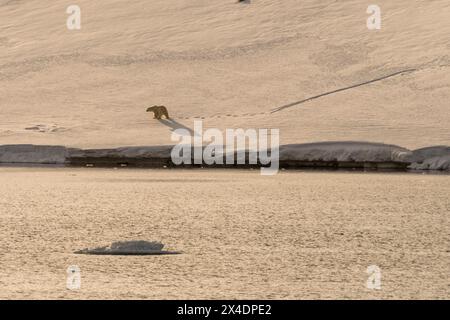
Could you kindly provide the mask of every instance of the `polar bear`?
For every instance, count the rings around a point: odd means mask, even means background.
[[[167,109],[165,106],[158,106],[154,105],[154,106],[147,108],[146,112],[153,112],[154,114],[154,119],[162,119],[162,116],[165,116],[167,120],[169,117]]]

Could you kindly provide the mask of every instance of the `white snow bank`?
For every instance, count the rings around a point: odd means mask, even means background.
[[[366,162],[404,162],[407,157],[411,155],[411,151],[407,149],[398,146],[379,143],[360,142],[350,141],[344,142],[324,142],[304,144],[299,144],[285,145],[280,147],[280,160],[312,161],[331,161]]]
[[[65,163],[68,152],[68,148],[61,146],[49,146],[27,145],[0,145],[0,163],[21,163],[44,164],[61,164]]]
[[[429,158],[439,157],[444,156],[450,155],[450,147],[446,146],[434,146],[430,147],[427,147],[419,149],[412,151],[412,152],[411,162],[418,162],[423,161]]]
[[[408,167],[409,169],[418,170],[443,170],[450,171],[450,155],[446,155],[448,156],[442,156],[434,157],[426,159],[422,162],[417,162],[413,163],[409,166]]]
[[[369,162],[373,163],[394,162],[408,164],[410,169],[425,170],[450,170],[450,147],[442,146],[428,147],[412,151],[398,146],[378,143],[348,141],[346,142],[325,142],[302,144],[280,145],[280,161],[329,162]],[[113,149],[87,149],[87,150],[68,148],[60,146],[16,145],[0,145],[0,163],[49,164],[61,164],[68,163],[75,158],[114,158],[147,159],[157,158],[162,159],[170,159],[173,146],[122,147]]]
[[[420,149],[414,150],[411,155],[408,159],[411,164],[408,168],[418,170],[450,170],[450,147],[444,146],[437,146],[433,147],[428,147]]]
[[[111,149],[88,149],[84,150],[78,149],[74,150],[70,150],[68,157],[99,157],[122,158],[169,158],[172,150],[173,146],[144,146],[140,147],[123,147]]]

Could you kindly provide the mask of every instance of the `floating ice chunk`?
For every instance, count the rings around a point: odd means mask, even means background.
[[[148,250],[156,250],[161,251],[165,245],[161,243],[154,241],[151,242],[139,240],[137,241],[123,241],[113,242],[110,247],[111,250],[133,250],[137,251]]]
[[[107,255],[153,255],[174,254],[178,254],[181,252],[169,251],[164,251],[162,250],[164,246],[162,243],[155,241],[146,241],[139,240],[135,241],[123,241],[113,242],[111,245],[107,246],[90,249],[85,249],[74,252],[80,254]]]

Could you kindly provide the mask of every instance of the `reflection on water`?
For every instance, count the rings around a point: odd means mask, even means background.
[[[448,223],[450,180],[446,175],[285,171],[270,177],[260,176],[259,171],[227,170],[164,170],[56,168],[0,168],[0,232],[3,251],[0,263],[1,298],[263,298],[448,298]],[[184,255],[170,256],[126,257],[73,255],[74,250],[128,240],[157,240],[163,242],[168,250],[181,250]],[[367,267],[378,265],[383,273],[382,290],[367,290]],[[73,265],[80,267],[81,289],[66,290],[66,270]]]

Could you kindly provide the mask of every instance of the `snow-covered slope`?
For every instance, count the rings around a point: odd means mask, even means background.
[[[450,2],[446,0],[380,0],[376,2],[382,9],[382,30],[368,30],[366,24],[368,2],[356,0],[282,0],[252,0],[250,4],[239,4],[234,0],[95,0],[76,0],[81,9],[81,30],[66,29],[67,7],[75,3],[62,0],[45,1],[35,0],[20,1],[0,0],[0,144],[37,144],[96,148],[171,144],[171,130],[180,127],[192,127],[194,119],[203,119],[205,128],[279,128],[283,144],[323,141],[376,141],[403,146],[411,149],[434,145],[449,145],[450,102]],[[269,112],[280,106],[408,69],[416,70],[380,81],[322,97],[275,113]],[[152,104],[167,105],[174,122],[159,122],[144,111]]]

